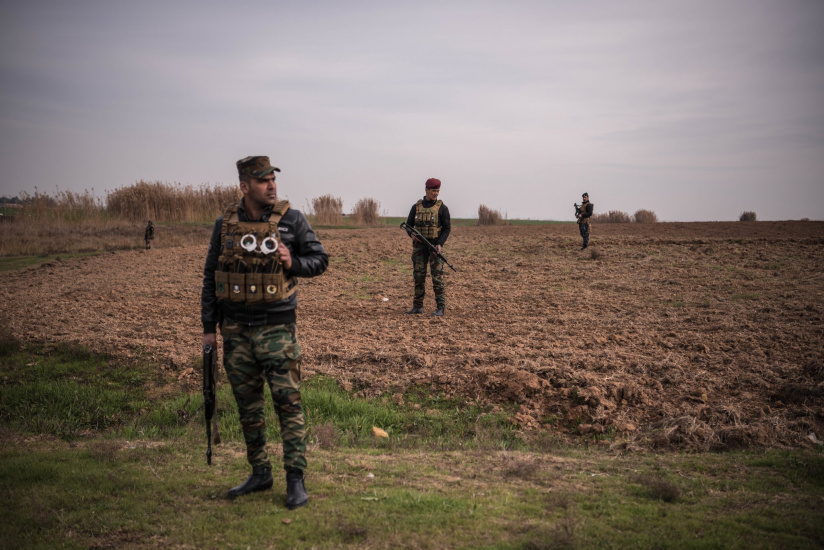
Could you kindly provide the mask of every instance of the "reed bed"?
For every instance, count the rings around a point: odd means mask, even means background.
[[[356,225],[365,225],[369,226],[378,225],[380,222],[379,209],[380,203],[372,198],[363,198],[356,203],[351,214],[351,218]]]
[[[597,214],[593,214],[590,218],[591,222],[596,223],[630,223],[632,219],[629,214],[622,211],[613,210],[607,213]]]
[[[491,209],[484,205],[480,205],[478,211],[478,225],[483,226],[497,225],[502,223],[503,219],[499,211]]]
[[[0,256],[31,256],[78,253],[143,248],[143,236],[147,220],[151,219],[156,225],[154,247],[178,246],[202,238],[203,227],[168,226],[159,224],[211,224],[227,205],[239,200],[239,191],[236,186],[195,187],[159,182],[148,183],[141,181],[131,186],[118,189],[107,194],[105,201],[95,195],[93,190],[80,193],[58,190],[52,195],[35,190],[33,194],[22,193],[14,207],[3,208],[3,215],[0,219]]]
[[[239,201],[240,192],[237,186],[213,186],[202,185],[197,188],[190,185],[185,186],[163,182],[150,182],[140,181],[133,185],[110,192],[107,196],[107,210],[122,218],[134,222],[144,222],[148,220],[170,222],[207,223],[213,221],[229,204]]]
[[[311,199],[311,218],[313,223],[321,225],[341,225],[343,220],[343,202],[341,198],[334,197],[329,194]]]
[[[638,209],[633,216],[633,221],[637,223],[657,223],[658,221],[657,215],[652,211],[644,209]]]

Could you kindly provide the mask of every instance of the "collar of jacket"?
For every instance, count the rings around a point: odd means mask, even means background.
[[[424,197],[422,200],[422,206],[425,208],[430,208],[435,205],[438,200],[439,199],[433,200],[431,201],[426,199],[424,195]]]
[[[238,219],[241,221],[247,221],[245,222],[256,221],[265,222],[269,220],[271,213],[273,209],[274,205],[269,205],[265,207],[259,220],[251,220],[248,215],[245,209],[245,196],[240,201],[238,208]]]

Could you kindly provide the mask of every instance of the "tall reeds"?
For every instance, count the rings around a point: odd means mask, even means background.
[[[657,215],[652,211],[644,209],[638,209],[633,216],[633,221],[637,223],[657,223],[658,221]]]
[[[212,221],[230,204],[239,201],[240,193],[238,186],[210,186],[202,185],[197,188],[190,185],[185,186],[163,182],[150,182],[140,181],[133,185],[117,189],[107,194],[107,211],[129,221],[140,222],[147,220],[170,222],[193,222],[208,223]]]
[[[225,207],[240,199],[237,186],[223,186],[195,188],[159,182],[150,183],[142,182],[107,193],[106,202],[95,196],[93,190],[80,193],[56,190],[54,195],[43,193],[36,188],[33,194],[22,193],[14,208],[6,208],[0,224],[0,256],[16,256],[117,250],[143,247],[142,237],[148,219],[155,222],[212,223]],[[192,241],[191,236],[175,228],[175,230],[156,233],[155,246],[174,246]]]
[[[363,198],[356,203],[351,214],[353,222],[358,225],[377,225],[380,223],[379,208],[380,203],[371,198]]]
[[[313,223],[321,225],[341,225],[343,216],[343,202],[341,198],[337,198],[329,194],[311,199],[311,207],[312,211],[311,215]]]
[[[502,221],[502,217],[499,211],[490,208],[484,205],[480,205],[478,211],[478,226],[499,225]]]
[[[590,218],[591,222],[596,223],[629,223],[633,220],[628,214],[622,211],[613,210],[607,213],[597,214],[593,214]]]

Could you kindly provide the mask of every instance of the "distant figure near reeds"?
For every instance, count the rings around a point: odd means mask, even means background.
[[[587,192],[582,193],[582,203],[579,207],[576,203],[576,216],[580,234],[583,239],[583,244],[581,250],[587,249],[589,241],[590,219],[593,213],[594,205],[589,200],[589,196]]]
[[[441,181],[435,178],[429,178],[425,184],[425,197],[412,206],[406,222],[407,226],[413,227],[440,253],[451,231],[451,219],[448,208],[438,198],[441,185]],[[429,266],[436,303],[436,309],[432,316],[444,316],[445,309],[444,260],[433,252],[431,248],[421,241],[411,231],[407,231],[413,242],[412,260],[413,264],[414,291],[413,306],[406,314],[421,314],[424,300],[427,265]]]
[[[144,234],[145,246],[146,251],[152,247],[150,243],[154,238],[154,228],[151,220],[149,220]]]

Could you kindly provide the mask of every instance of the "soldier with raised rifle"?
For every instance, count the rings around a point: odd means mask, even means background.
[[[288,202],[278,200],[275,172],[281,172],[264,156],[250,156],[237,162],[242,199],[229,207],[215,222],[205,263],[202,294],[203,347],[216,347],[216,329],[220,326],[223,343],[223,363],[236,400],[252,473],[244,483],[227,491],[230,498],[268,489],[273,485],[272,469],[266,449],[265,385],[269,386],[281,429],[284,468],[286,472],[286,506],[290,509],[305,505],[309,500],[304,481],[306,441],[305,420],[301,403],[300,382],[301,351],[297,336],[296,315],[297,298],[296,289],[297,278],[319,276],[328,267],[328,256],[303,214],[291,208]]]

